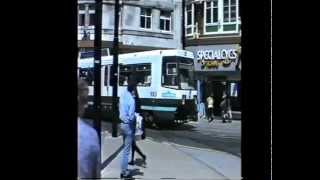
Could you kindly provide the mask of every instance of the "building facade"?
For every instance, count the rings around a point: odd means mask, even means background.
[[[185,44],[185,49],[194,53],[195,57],[195,76],[197,80],[198,98],[199,101],[205,102],[208,95],[213,91],[215,102],[215,114],[219,114],[221,110],[219,106],[223,96],[226,95],[230,100],[233,112],[241,112],[240,102],[241,70],[241,63],[240,59],[241,47],[241,23],[239,7],[239,0],[120,0],[119,35],[119,53],[126,53],[159,49],[183,49],[182,44]],[[93,51],[94,39],[94,14],[95,16],[94,6],[95,0],[78,0],[79,15],[78,18],[78,45],[81,51]],[[102,12],[102,54],[111,53],[113,40],[114,24],[114,0],[104,0]],[[182,1],[186,2],[183,13]],[[184,43],[182,42],[183,30],[185,35]],[[182,29],[183,15],[184,17],[184,29]]]
[[[182,11],[182,0],[122,0],[120,4],[119,31],[119,47],[120,53],[124,53],[160,49],[182,49],[181,41],[182,23],[181,25]],[[95,0],[78,0],[78,7],[79,11],[78,22],[78,45],[81,51],[92,51],[94,42],[94,6]],[[102,46],[104,50],[111,50],[112,46],[114,29],[114,0],[103,0],[102,19]]]
[[[185,49],[194,53],[195,57],[195,73],[198,80],[198,95],[199,101],[205,102],[208,95],[213,92],[215,103],[215,114],[220,114],[221,110],[219,105],[224,95],[228,97],[232,110],[239,113],[234,115],[238,115],[241,111],[240,102],[241,70],[240,62],[241,44],[241,25],[239,9],[239,0],[186,0],[185,13],[185,32],[186,36],[185,41],[186,45]]]

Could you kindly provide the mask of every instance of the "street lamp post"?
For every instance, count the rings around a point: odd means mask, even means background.
[[[101,14],[102,12],[102,0],[96,0],[95,5],[95,29],[94,50],[94,100],[93,98],[94,103],[95,117],[94,122],[94,126],[97,131],[97,132],[99,139],[100,144],[101,142],[101,38],[102,18]]]
[[[182,27],[181,25],[182,29],[181,31],[182,33],[182,37],[181,35],[182,39],[182,49],[185,49],[186,44],[185,41],[186,41],[185,38],[185,0],[182,0],[182,14],[181,12],[182,16]]]
[[[119,47],[118,33],[119,25],[119,11],[120,7],[119,0],[115,0],[115,17],[114,32],[113,51],[113,62],[112,77],[113,83],[112,81],[113,87],[112,106],[112,135],[113,137],[117,137],[117,133],[118,127],[117,127],[119,114],[118,109],[118,97],[117,93],[118,89],[118,57],[119,51],[118,53]]]

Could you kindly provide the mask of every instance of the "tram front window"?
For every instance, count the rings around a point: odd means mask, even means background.
[[[183,90],[194,90],[195,88],[195,84],[193,68],[193,60],[188,58],[178,57],[177,58],[177,59],[179,63],[179,70],[178,68],[179,76],[180,88]]]
[[[193,73],[193,59],[181,57],[172,56],[170,57],[165,57],[163,58],[162,85],[165,87],[176,89],[189,90],[193,90],[195,89],[195,85]]]
[[[178,80],[177,76],[178,74],[177,63],[175,59],[169,58],[171,59],[164,59],[163,65],[162,68],[162,86],[165,87],[169,88],[178,89]]]
[[[189,71],[191,70],[180,68],[179,69],[179,74],[180,86],[182,90],[191,90],[189,89],[193,90],[195,89],[194,84],[195,84],[194,81],[193,77],[192,72]]]

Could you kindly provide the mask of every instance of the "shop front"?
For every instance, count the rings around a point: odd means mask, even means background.
[[[222,110],[220,106],[221,101],[225,98],[228,99],[228,106],[230,106],[236,120],[241,118],[241,110],[240,101],[241,97],[240,95],[241,77],[239,54],[240,46],[237,44],[226,44],[224,45],[214,45],[192,46],[186,47],[186,50],[193,52],[195,56],[195,76],[197,80],[198,98],[198,102],[206,103],[206,98],[211,94],[213,94],[214,102],[214,115],[220,116]]]

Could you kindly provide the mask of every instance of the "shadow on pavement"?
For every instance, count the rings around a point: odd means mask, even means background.
[[[159,127],[153,127],[149,125],[146,126],[148,130],[149,129],[162,131],[165,130],[171,130],[184,131],[182,130],[194,131],[194,130],[196,127],[192,125],[188,124],[163,124]]]
[[[131,175],[134,176],[138,175],[142,176],[145,174],[139,170],[141,169],[136,168],[134,170],[133,168],[130,172]]]
[[[141,167],[146,168],[146,162],[141,158],[135,160],[135,165]]]

